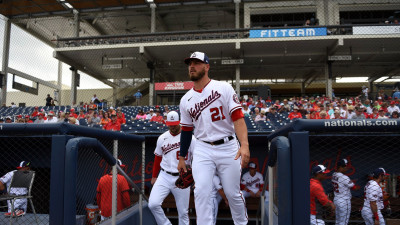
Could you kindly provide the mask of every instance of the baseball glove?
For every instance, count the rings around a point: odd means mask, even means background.
[[[184,172],[183,168],[180,172],[179,177],[176,181],[175,184],[178,188],[182,189],[186,189],[186,188],[191,186],[194,182],[193,175],[192,177],[192,172],[191,168],[187,168],[187,172]]]

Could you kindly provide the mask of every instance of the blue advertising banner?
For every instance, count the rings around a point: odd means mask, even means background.
[[[317,36],[326,36],[327,34],[327,28],[325,27],[320,27],[318,28],[305,28],[285,29],[274,29],[254,30],[250,30],[250,38],[267,38],[286,37],[296,37]]]

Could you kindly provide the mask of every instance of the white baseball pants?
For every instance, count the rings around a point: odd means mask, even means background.
[[[310,215],[310,225],[325,225],[325,222],[323,220],[319,219],[316,218],[316,215]]]
[[[351,199],[347,199],[337,198],[335,196],[334,203],[336,208],[335,212],[336,216],[336,225],[347,225],[350,217],[351,209]]]
[[[362,211],[361,209],[361,214],[364,220],[366,225],[374,225],[374,217],[371,209],[366,207],[363,207]],[[382,214],[380,210],[378,210],[379,222],[380,225],[385,225],[385,221]]]
[[[175,186],[175,182],[178,178],[178,176],[173,176],[164,172],[165,171],[161,171],[151,191],[148,204],[149,208],[154,216],[156,221],[158,225],[171,225],[171,223],[165,214],[161,206],[163,201],[168,195],[171,191],[174,196],[177,208],[179,220],[179,225],[189,225],[189,220],[188,211],[190,195],[190,187],[183,189],[178,188]]]
[[[239,148],[238,142],[234,139],[226,143],[215,146],[205,143],[201,141],[197,141],[193,154],[193,175],[195,182],[195,188],[194,192],[195,198],[195,203],[197,219],[197,224],[202,225],[212,225],[214,220],[213,215],[212,208],[209,207],[212,189],[213,189],[213,178],[216,171],[221,181],[222,186],[228,200],[233,220],[235,225],[243,225],[248,223],[247,210],[245,206],[245,201],[240,190],[241,168],[241,158],[234,160],[235,157]]]
[[[218,211],[219,203],[221,202],[222,198],[220,194],[218,193],[215,194],[217,195],[213,198],[211,198],[211,202],[213,211],[213,220],[214,218],[213,224],[215,225],[217,220]]]

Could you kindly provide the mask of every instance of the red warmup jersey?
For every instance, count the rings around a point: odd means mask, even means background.
[[[123,117],[117,117],[117,121],[121,124],[126,124],[126,119]]]
[[[300,112],[294,113],[296,112],[291,112],[288,117],[291,119],[298,118],[302,118],[302,116]]]
[[[105,131],[106,130],[120,131],[121,128],[121,124],[117,121],[118,122],[114,123],[112,121],[108,123],[104,126]]]
[[[324,206],[328,203],[331,202],[328,198],[324,191],[324,190],[320,182],[321,181],[319,181],[315,179],[311,179],[310,182],[310,211],[311,215],[317,215],[316,202],[317,201]]]
[[[97,187],[97,196],[96,194],[97,203],[101,211],[101,215],[105,217],[110,217],[112,213],[111,211],[112,203],[112,175],[108,174],[101,177]],[[117,177],[117,211],[119,212],[130,205],[129,186],[127,180],[123,176],[118,174]]]

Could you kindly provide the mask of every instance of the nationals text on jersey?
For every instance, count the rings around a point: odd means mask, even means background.
[[[208,106],[222,96],[217,92],[219,91],[216,91],[212,90],[211,95],[210,95],[199,103],[195,103],[195,108],[190,108],[189,113],[192,118],[197,121],[198,118],[203,110],[208,107]]]
[[[166,154],[173,150],[180,148],[180,142],[178,142],[176,143],[171,144],[169,142],[166,146],[162,146],[161,148],[164,154]]]

